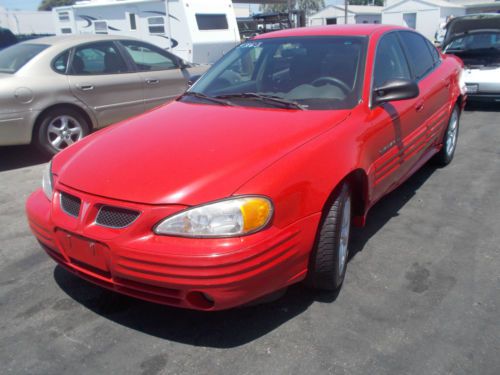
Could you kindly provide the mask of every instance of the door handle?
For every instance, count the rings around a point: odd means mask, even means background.
[[[94,86],[92,85],[77,85],[78,88],[83,91],[90,91],[94,89]]]
[[[148,84],[157,84],[161,81],[158,79],[147,79],[146,82]]]
[[[420,102],[415,106],[415,110],[418,112],[422,111],[424,108],[424,102]]]

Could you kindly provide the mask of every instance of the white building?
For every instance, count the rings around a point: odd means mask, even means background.
[[[382,23],[382,11],[383,7],[379,6],[364,6],[350,5],[348,8],[348,12],[347,23],[350,24],[375,23]],[[337,4],[339,5],[330,5],[318,12],[308,17],[308,25],[313,26],[337,24],[345,24],[345,10],[343,5]]]
[[[18,35],[21,34],[55,34],[55,26],[53,20],[51,11],[25,11],[17,10],[13,11],[0,7],[0,27],[8,29],[13,33]]]

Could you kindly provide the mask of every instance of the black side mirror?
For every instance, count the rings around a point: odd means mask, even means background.
[[[188,83],[188,87],[190,87],[202,76],[200,75],[192,75],[194,76],[190,76],[187,83]]]
[[[373,96],[373,105],[377,105],[385,102],[409,99],[417,97],[419,95],[419,91],[418,84],[414,81],[403,79],[397,79],[388,81],[381,86],[374,89]]]

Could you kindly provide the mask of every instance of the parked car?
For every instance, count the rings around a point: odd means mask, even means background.
[[[17,43],[18,41],[15,35],[8,29],[7,29],[0,27],[0,50],[1,50],[10,46]]]
[[[26,202],[30,227],[46,252],[59,264],[82,278],[118,292],[159,303],[200,310],[222,310],[247,303],[305,279],[310,286],[333,291],[341,286],[346,270],[351,222],[363,226],[368,210],[383,196],[398,186],[431,158],[443,166],[451,162],[456,148],[460,113],[465,101],[458,84],[462,63],[454,56],[441,55],[427,39],[410,29],[383,25],[344,25],[315,28],[293,29],[266,34],[241,44],[222,58],[182,96],[170,104],[87,137],[55,156],[43,176],[43,187],[34,192]]]
[[[54,154],[82,138],[94,130],[143,112],[173,99],[186,89],[190,74],[200,74],[207,69],[203,66],[191,66],[172,54],[150,44],[130,38],[102,35],[83,35],[79,36],[50,37],[19,43],[0,52],[0,146],[34,143],[47,153]]]
[[[449,22],[443,45],[443,51],[448,54],[453,54],[459,57],[463,60],[465,67],[463,78],[467,88],[467,95],[469,100],[476,101],[496,102],[500,103],[500,14],[476,14],[454,18]]]

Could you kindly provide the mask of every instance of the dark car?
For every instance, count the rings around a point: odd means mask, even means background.
[[[18,41],[15,35],[8,29],[2,28],[0,26],[0,50],[1,50],[10,46],[17,43]]]

